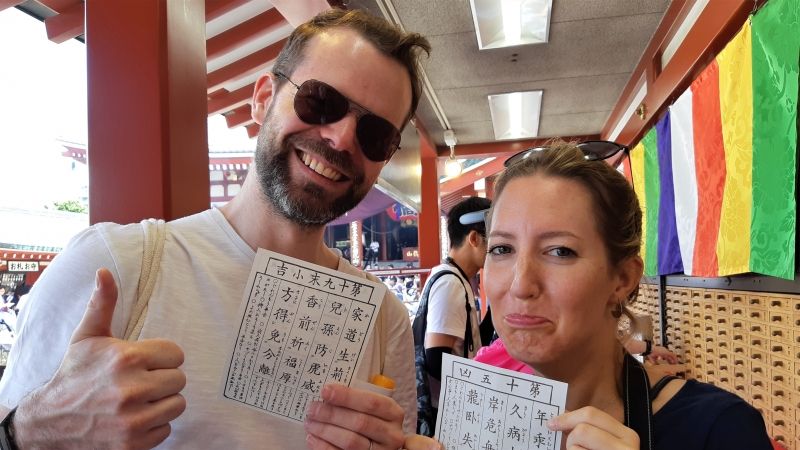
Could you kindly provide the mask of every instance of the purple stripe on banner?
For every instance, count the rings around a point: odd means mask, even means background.
[[[675,199],[672,168],[670,116],[669,111],[656,125],[659,168],[660,190],[658,234],[658,275],[665,275],[684,272],[680,252],[675,213]]]

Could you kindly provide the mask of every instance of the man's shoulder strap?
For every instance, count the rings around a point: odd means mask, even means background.
[[[446,275],[453,275],[460,279],[460,277],[454,272],[448,269],[444,269],[432,275],[426,282],[423,289],[412,326],[415,343],[419,344],[424,343],[425,333],[427,326],[428,298],[430,291],[432,287],[438,279]]]
[[[166,224],[164,220],[149,219],[141,221],[144,234],[142,263],[136,298],[131,311],[131,315],[124,336],[124,340],[138,340],[147,312],[147,307],[154,288],[157,277],[160,271],[160,264],[166,238]]]

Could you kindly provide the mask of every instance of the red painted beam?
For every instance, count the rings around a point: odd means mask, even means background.
[[[207,107],[208,115],[228,112],[250,102],[254,91],[255,82],[231,92],[221,90],[209,96]]]
[[[85,34],[85,8],[84,3],[80,2],[73,5],[67,8],[59,14],[45,19],[45,23],[48,39],[56,43],[61,43]]]
[[[281,15],[294,27],[296,27],[312,18],[320,12],[330,9],[330,6],[326,0],[305,0],[301,1],[295,0],[272,0],[271,2],[276,9],[280,11]]]
[[[213,20],[241,6],[250,2],[252,0],[206,0],[205,5],[206,10],[205,15],[206,22]]]
[[[0,258],[6,259],[23,260],[32,260],[43,261],[52,260],[57,254],[57,252],[31,251],[27,250],[12,249],[0,248]]]
[[[223,55],[249,42],[273,31],[277,28],[287,23],[276,9],[272,8],[208,40],[206,44],[206,50],[207,60],[210,61]]]
[[[209,180],[206,103],[205,19],[203,0],[86,0],[88,103],[88,131],[90,194],[90,223],[112,221],[122,223],[134,222],[150,217],[172,219],[189,215],[209,208]]]
[[[551,142],[554,138],[538,138],[533,139],[514,141],[500,141],[470,144],[460,144],[455,147],[455,153],[456,157],[460,158],[471,157],[469,158],[487,157],[507,155],[508,156],[531,147],[544,146]],[[599,135],[584,135],[582,136],[567,136],[558,138],[568,142],[579,142],[599,139]],[[439,146],[436,150],[438,157],[449,157],[449,147],[443,146]]]
[[[417,130],[421,142],[420,149],[420,157],[438,157],[435,141],[431,137],[424,123],[418,118],[414,118],[412,124]],[[423,140],[426,145],[421,145]]]
[[[255,123],[252,117],[251,108],[250,104],[245,104],[245,105],[225,114],[226,125],[230,128],[235,128],[241,126],[246,126]]]
[[[693,3],[682,0],[671,4],[666,13],[653,38],[645,51],[602,131],[603,136],[609,136],[620,119],[627,121],[616,141],[629,145],[638,141],[657,119],[665,108],[672,104],[677,97],[685,91],[694,79],[739,30],[753,8],[753,0],[731,0],[723,2],[708,2],[701,14],[666,67],[662,68],[660,61],[664,48],[680,26]],[[628,118],[622,117],[628,107],[637,87],[636,83],[644,75],[648,81],[647,94],[643,102],[646,106],[647,115],[643,121],[634,115]]]
[[[220,156],[217,154],[211,153],[209,156],[209,164],[240,164],[247,165],[252,164],[253,160],[252,156],[244,157],[240,157]]]
[[[257,137],[260,130],[260,125],[256,123],[255,123],[245,126],[248,136],[250,139]]]
[[[221,88],[223,84],[229,81],[264,70],[271,65],[273,61],[285,44],[286,38],[279,41],[236,61],[213,72],[208,75],[207,92],[211,93]]]
[[[60,14],[69,8],[77,4],[83,3],[83,0],[38,0],[38,4],[39,3],[53,11]]]
[[[474,184],[478,180],[492,176],[502,171],[504,167],[504,163],[508,156],[514,153],[509,153],[506,155],[496,154],[496,159],[484,164],[477,168],[463,173],[457,177],[446,181],[439,186],[440,195],[444,196]]]
[[[419,268],[431,268],[441,262],[440,246],[440,231],[439,227],[440,213],[440,202],[436,147],[422,121],[415,119],[414,125],[417,129],[419,137],[421,172],[420,186],[421,192],[421,210],[419,211],[418,230]]]
[[[0,11],[21,4],[25,0],[0,0]]]

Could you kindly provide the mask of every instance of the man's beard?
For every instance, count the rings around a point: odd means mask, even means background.
[[[309,181],[302,185],[291,179],[289,160],[295,157],[295,149],[298,148],[314,157],[322,156],[335,167],[347,167],[355,170],[351,155],[347,152],[334,150],[319,140],[303,137],[297,134],[286,136],[280,143],[276,131],[270,125],[271,120],[266,120],[259,135],[255,157],[256,174],[263,194],[278,213],[297,224],[306,227],[316,227],[325,225],[354,207],[365,197],[371,187],[365,185],[363,173],[351,173],[350,185],[346,192],[336,198],[329,199],[324,189],[316,183]]]

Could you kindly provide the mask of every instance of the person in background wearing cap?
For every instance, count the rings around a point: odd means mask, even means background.
[[[484,214],[491,206],[491,200],[479,197],[470,197],[453,206],[447,216],[448,224],[447,228],[450,244],[448,255],[444,263],[433,268],[426,283],[414,323],[415,344],[418,350],[417,361],[418,407],[419,414],[419,392],[420,376],[427,376],[431,405],[436,408],[438,403],[442,365],[442,355],[446,353],[469,358],[473,358],[481,346],[481,339],[479,327],[479,314],[470,280],[483,266],[487,253]],[[421,332],[424,331],[424,358],[419,353]],[[418,433],[429,435],[429,431],[421,430],[418,422]]]
[[[142,225],[97,224],[76,236],[42,276],[33,289],[27,317],[0,386],[0,403],[11,410],[0,424],[0,444],[5,448],[47,448],[65,448],[300,449],[396,450],[401,447],[420,449],[438,447],[434,442],[404,435],[414,429],[414,373],[412,339],[405,307],[392,295],[386,295],[377,317],[387,324],[364,344],[362,364],[353,378],[366,381],[379,374],[396,382],[387,396],[338,384],[326,384],[308,409],[304,426],[220,399],[224,372],[238,324],[236,314],[258,247],[353,275],[368,276],[326,247],[322,239],[326,224],[361,202],[400,143],[400,133],[413,115],[421,93],[417,54],[431,50],[426,38],[414,33],[406,33],[383,20],[358,11],[330,10],[295,28],[271,69],[256,81],[252,104],[253,119],[261,126],[254,157],[255,164],[238,195],[225,205],[167,223],[161,261],[139,341],[122,340],[136,299],[142,270],[144,232]]]

